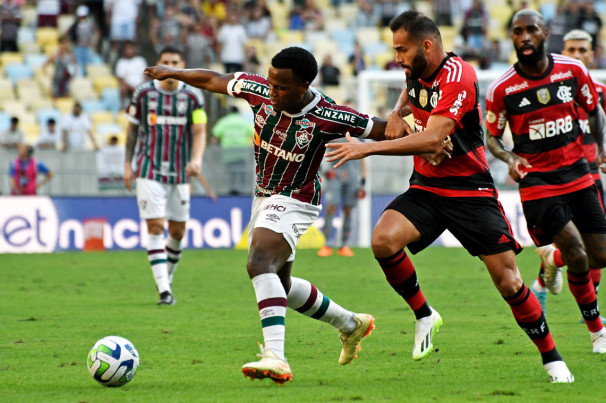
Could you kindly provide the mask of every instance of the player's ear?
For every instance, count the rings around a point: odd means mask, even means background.
[[[425,54],[430,53],[433,47],[433,42],[432,40],[428,38],[429,39],[425,39],[422,44],[422,49]]]

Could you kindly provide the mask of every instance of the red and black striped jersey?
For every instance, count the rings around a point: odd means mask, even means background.
[[[587,69],[580,61],[562,55],[548,54],[549,64],[545,72],[538,76],[530,76],[521,71],[517,63],[491,84],[486,97],[486,126],[489,133],[494,136],[502,136],[508,121],[514,144],[513,152],[527,160],[533,166],[527,169],[528,174],[520,183],[519,188],[521,200],[526,201],[570,193],[589,186],[593,184],[581,145],[581,133],[576,104],[590,113],[595,109],[599,101],[595,87]]]
[[[270,196],[276,194],[288,196],[301,201],[316,205],[320,205],[321,189],[321,180],[318,172],[324,155],[326,142],[342,137],[348,132],[354,137],[362,138],[369,135],[373,125],[371,117],[344,106],[335,105],[334,101],[315,88],[309,87],[315,96],[314,100],[304,107],[302,111],[296,114],[290,114],[284,111],[275,111],[271,105],[269,93],[269,85],[266,77],[238,72],[227,88],[229,95],[247,100],[255,115],[254,151],[256,164],[256,196]]]
[[[179,88],[171,93],[160,88],[159,83],[154,80],[140,85],[135,91],[127,111],[127,117],[129,121],[138,126],[138,140],[135,158],[137,167],[136,172],[137,177],[145,178],[168,184],[179,184],[188,182],[185,172],[185,168],[191,157],[193,134],[193,115],[195,111],[203,108],[204,102],[201,90],[183,83],[179,83]]]
[[[597,145],[593,136],[591,135],[588,120],[588,116],[584,109],[577,106],[577,112],[579,116],[579,122],[582,132],[582,145],[585,157],[589,164],[590,171],[594,180],[600,180],[601,178],[596,160],[597,158]],[[606,111],[606,102],[605,97],[606,89],[606,85],[594,79],[593,81],[600,100],[600,104]]]
[[[431,166],[428,161],[418,156],[414,156],[414,170],[410,180],[410,186],[448,197],[484,196],[494,197],[494,183],[486,160],[481,123],[482,119],[479,102],[479,93],[477,77],[474,68],[453,53],[449,53],[440,66],[428,79],[406,80],[406,88],[414,120],[415,132],[423,132],[431,115],[439,115],[455,120],[455,127],[450,135],[454,148],[451,159],[446,159],[437,167]]]

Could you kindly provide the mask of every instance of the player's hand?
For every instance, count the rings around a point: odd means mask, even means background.
[[[533,166],[524,158],[512,153],[512,155],[508,162],[509,170],[509,175],[514,181],[519,182],[525,178],[527,174],[526,169]]]
[[[434,167],[438,166],[442,163],[445,158],[451,158],[453,150],[454,150],[454,146],[451,140],[450,136],[447,136],[441,145],[441,149],[437,152],[432,155],[430,155],[428,160],[430,165]]]
[[[195,161],[191,161],[186,165],[185,169],[185,172],[188,177],[192,176],[195,177],[201,174],[201,166],[199,162]]]
[[[130,193],[132,190],[132,184],[135,180],[135,178],[134,173],[130,164],[131,163],[126,163],[124,166],[124,175],[123,179],[125,186]]]
[[[210,190],[212,191],[208,191],[208,196],[211,200],[216,201],[218,197],[217,198],[217,194],[214,191]]]
[[[398,111],[392,111],[388,118],[388,120],[385,131],[385,138],[389,140],[400,138],[410,134],[415,133],[414,132],[408,123],[404,120],[403,120]]]
[[[144,71],[144,75],[152,79],[163,80],[169,78],[174,69],[167,66],[160,65],[158,66],[147,67]]]
[[[329,143],[325,146],[335,150],[326,153],[327,161],[331,162],[339,160],[334,166],[335,169],[339,167],[349,160],[354,160],[363,158],[367,156],[366,151],[366,145],[362,142],[354,138],[347,132],[346,135],[347,143]]]

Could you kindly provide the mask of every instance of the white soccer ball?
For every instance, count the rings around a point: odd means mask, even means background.
[[[108,336],[97,341],[88,354],[87,363],[88,370],[95,380],[105,386],[117,387],[128,383],[134,376],[139,364],[139,354],[133,344],[128,340],[122,337],[116,336]]]

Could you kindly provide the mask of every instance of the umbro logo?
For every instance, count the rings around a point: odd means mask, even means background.
[[[520,103],[519,106],[520,107],[524,107],[530,105],[531,103],[525,96]]]
[[[278,215],[274,214],[269,214],[267,215],[266,215],[265,219],[274,222],[276,222],[280,220],[280,217]]]

